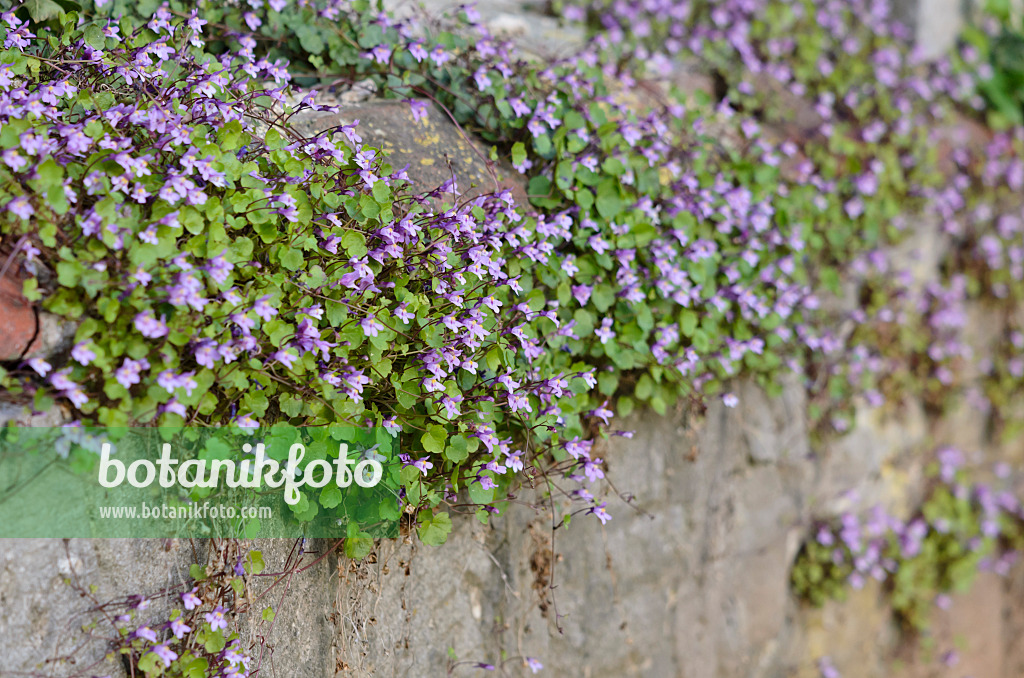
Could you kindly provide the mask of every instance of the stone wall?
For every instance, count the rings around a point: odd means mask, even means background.
[[[809,443],[801,387],[791,382],[780,398],[769,399],[751,384],[739,385],[740,407],[712,406],[700,422],[680,411],[662,417],[643,412],[617,424],[637,432],[632,439],[618,438],[602,452],[609,465],[608,501],[615,518],[603,527],[593,516],[581,516],[552,535],[549,511],[527,490],[521,504],[486,528],[471,517],[457,519],[448,544],[429,548],[408,537],[379,543],[370,558],[358,563],[332,556],[292,579],[286,595],[268,597],[279,613],[269,644],[274,675],[414,676],[445,675],[451,651],[460,659],[494,663],[499,657],[538,656],[549,675],[601,677],[642,676],[730,678],[817,675],[815,660],[829,654],[847,676],[925,676],[936,661],[903,642],[877,589],[868,588],[819,611],[804,607],[789,594],[789,569],[813,518],[868,507],[880,499],[897,510],[915,503],[925,450],[942,431],[911,415],[887,418],[865,410],[852,434],[820,448]],[[88,605],[65,581],[74,577],[103,601],[183,583],[189,562],[205,560],[206,544],[168,540],[4,540],[0,544],[0,677],[38,669],[41,661],[68,651],[87,637],[78,632]],[[959,647],[960,663],[976,678],[1020,676],[1024,657],[1014,640],[1024,624],[1024,569],[1004,580],[988,574],[948,612],[936,611],[936,650]],[[269,572],[280,568],[295,543],[272,539],[251,545],[264,551]],[[102,656],[103,644],[92,642],[79,653],[77,667]],[[56,662],[38,675],[69,675],[72,667]],[[529,674],[517,658],[505,664],[509,675]],[[1022,452],[989,447],[988,452],[1018,459]],[[238,628],[250,636],[256,622],[243,616]],[[611,487],[635,497],[630,505],[617,498]],[[319,552],[329,545],[313,542],[307,548]],[[116,664],[103,670],[121,676]]]
[[[936,658],[902,639],[879,590],[870,587],[817,611],[802,606],[789,592],[789,570],[813,520],[880,504],[906,515],[921,497],[926,454],[941,444],[957,444],[987,460],[1024,461],[1024,448],[994,445],[983,422],[967,409],[939,422],[929,421],[918,404],[907,402],[899,412],[861,409],[850,434],[824,444],[813,444],[804,417],[804,391],[796,381],[786,384],[782,396],[771,400],[752,384],[738,384],[739,408],[729,409],[716,402],[701,420],[680,409],[663,417],[641,412],[617,425],[636,432],[632,439],[616,438],[600,454],[608,463],[608,505],[615,518],[603,527],[594,516],[577,516],[569,527],[552,532],[550,511],[528,489],[510,512],[485,527],[471,517],[457,518],[448,544],[435,550],[408,537],[379,543],[369,558],[357,564],[333,554],[289,582],[286,595],[267,596],[278,611],[266,664],[270,676],[444,676],[451,659],[496,663],[504,655],[506,675],[528,675],[519,656],[537,656],[546,666],[544,675],[615,677],[745,678],[819,675],[816,660],[828,654],[845,676],[916,678],[935,674]],[[189,563],[206,560],[210,544],[171,540],[0,540],[0,676],[70,674],[103,657],[104,645],[81,630],[90,601],[77,594],[69,582],[79,582],[101,601],[154,592],[186,581]],[[1016,642],[1024,625],[1024,568],[1005,578],[984,574],[970,594],[957,597],[951,610],[935,612],[932,655],[958,647],[957,676],[1007,678],[1024,674],[1024,650]],[[580,39],[578,34],[560,36],[552,19],[523,12],[518,2],[494,2],[485,7],[487,20],[538,53]],[[913,20],[922,46],[931,51],[950,41],[950,21],[959,21],[958,0],[921,0],[896,4]],[[19,305],[18,316],[2,315],[22,346],[33,340],[32,351],[60,351],[67,332],[42,320],[38,339],[33,319]],[[416,160],[462,140],[436,115],[437,140],[389,137],[398,151],[410,155],[411,174],[436,169]],[[269,572],[281,568],[295,543],[282,540],[251,544],[263,551]],[[492,176],[466,145],[455,158],[482,185]],[[238,629],[252,640],[258,622],[243,615]],[[358,116],[383,126],[384,113],[363,108]],[[99,665],[91,673],[124,675],[118,664]],[[75,649],[76,665],[56,660]],[[0,300],[17,305],[16,290]],[[310,543],[310,551],[323,551],[329,544]],[[387,103],[391,115],[409,115]],[[0,407],[0,421],[15,414]],[[271,580],[257,579],[257,593]],[[468,664],[454,675],[474,673]]]

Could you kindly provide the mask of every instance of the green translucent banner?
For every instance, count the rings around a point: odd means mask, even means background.
[[[400,511],[398,498],[400,471],[397,432],[382,428],[276,426],[268,428],[148,428],[16,427],[0,428],[0,537],[247,537],[303,537],[320,538],[397,536]]]

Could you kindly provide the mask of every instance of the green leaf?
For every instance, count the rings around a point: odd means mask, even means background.
[[[640,378],[637,384],[634,392],[636,397],[645,401],[651,397],[653,390],[653,382],[648,374],[643,374]]]
[[[527,156],[526,150],[524,145],[522,142],[518,142],[513,145],[511,155],[513,165],[521,165],[525,160]]]
[[[320,504],[323,508],[328,509],[334,508],[340,504],[343,497],[340,489],[335,483],[330,483],[322,490],[319,501]]]
[[[425,517],[421,518],[421,522],[418,528],[418,535],[423,543],[432,546],[439,546],[445,542],[452,529],[452,524],[448,513],[441,512],[431,515],[425,512]]]
[[[295,32],[295,36],[299,38],[303,51],[313,55],[317,55],[323,52],[325,45],[318,31],[315,27],[308,25],[302,25]]]
[[[611,219],[615,217],[622,211],[623,203],[620,197],[617,182],[611,179],[605,179],[598,186],[595,205],[600,216],[606,219]]]
[[[680,330],[683,335],[687,337],[692,337],[697,326],[697,315],[693,310],[685,309],[680,312],[679,318]]]
[[[226,645],[226,641],[223,636],[220,630],[208,635],[204,645],[206,652],[212,654],[220,652]]]
[[[447,432],[444,427],[433,423],[428,429],[428,431],[421,436],[421,442],[425,450],[429,452],[438,453],[443,452],[447,438]]]
[[[305,261],[302,254],[298,249],[292,248],[287,248],[282,250],[279,256],[279,260],[283,267],[291,271],[296,271],[303,267]]]
[[[361,560],[368,556],[372,549],[373,545],[373,540],[365,537],[346,537],[344,547],[345,555],[352,560]]]
[[[247,571],[251,574],[257,575],[263,572],[265,568],[265,562],[261,551],[254,550],[249,552],[248,557]]]
[[[144,673],[148,675],[155,675],[161,672],[163,664],[159,656],[152,652],[148,652],[137,662],[137,668]]]
[[[95,49],[103,49],[105,42],[105,37],[102,29],[96,24],[90,24],[85,28],[84,35],[85,42]]]
[[[186,678],[204,678],[209,675],[209,661],[205,658],[197,658],[190,662],[184,674]]]
[[[469,440],[464,436],[460,434],[451,438],[448,442],[448,445],[443,456],[454,464],[457,464],[465,460],[469,455]]]
[[[62,10],[61,6],[52,0],[27,0],[23,6],[28,12],[33,22],[43,22],[58,16]]]
[[[341,247],[352,257],[361,258],[367,254],[366,239],[362,232],[351,230],[347,230],[341,239]]]

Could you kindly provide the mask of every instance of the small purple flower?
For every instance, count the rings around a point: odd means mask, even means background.
[[[196,608],[201,605],[201,601],[196,594],[197,588],[193,588],[192,590],[181,594],[183,604],[186,610],[191,610]]]
[[[26,196],[20,196],[10,201],[7,205],[7,210],[24,220],[28,220],[34,213],[34,209]]]
[[[269,304],[270,295],[264,295],[255,302],[253,309],[258,316],[262,318],[264,322],[268,321],[279,312]]]
[[[225,259],[223,253],[210,260],[207,270],[213,279],[218,283],[224,283],[235,266]]]
[[[290,353],[287,347],[277,351],[271,355],[271,359],[275,360],[283,364],[289,370],[299,358],[292,353]]]
[[[451,55],[447,53],[442,45],[438,44],[430,51],[429,56],[430,60],[434,62],[439,67],[451,59]]]
[[[433,464],[425,457],[412,462],[410,465],[420,470],[423,475],[427,475],[429,469],[433,468]]]
[[[739,401],[738,397],[732,393],[728,393],[722,396],[722,401],[725,406],[730,408],[734,408],[738,405]]]
[[[187,626],[179,617],[171,621],[170,625],[170,629],[176,638],[180,639],[187,633],[191,631],[191,627]]]
[[[52,366],[46,361],[41,358],[34,358],[27,361],[28,366],[34,370],[41,377],[45,377],[52,370]]]
[[[27,165],[28,161],[19,153],[17,149],[9,149],[0,156],[5,164],[14,171],[18,171]]]
[[[370,315],[365,318],[360,323],[365,335],[368,337],[374,337],[378,336],[379,332],[384,329],[384,326],[377,321],[373,315]]]
[[[413,320],[416,316],[407,310],[408,302],[404,302],[394,311],[394,315],[400,319],[404,323],[408,323]]]
[[[418,63],[421,62],[429,56],[422,43],[418,42],[415,42],[409,45],[408,49],[410,53]]]
[[[817,662],[821,677],[822,678],[841,678],[841,675],[832,663],[831,659],[828,657],[821,657]]]
[[[591,415],[601,419],[604,424],[608,425],[610,416],[614,416],[614,412],[606,408],[607,402],[606,400],[599,408],[591,411]]]
[[[205,614],[204,618],[210,625],[212,631],[216,631],[227,627],[227,622],[225,618],[226,609],[222,606],[217,606],[213,611]]]
[[[141,626],[132,633],[134,637],[143,639],[153,643],[157,643],[157,635],[154,630],[147,626]]]
[[[387,44],[380,44],[371,49],[365,56],[373,60],[382,65],[387,65],[392,55],[392,50]]]
[[[543,664],[537,659],[532,657],[525,657],[526,666],[531,670],[531,672],[535,674],[543,668]]]
[[[165,668],[170,666],[173,661],[177,659],[179,655],[173,651],[165,644],[157,645],[152,648],[152,653],[159,657],[163,663]]]
[[[616,334],[611,328],[614,321],[610,318],[603,319],[600,327],[594,330],[594,334],[599,338],[602,344],[605,344],[616,336]]]
[[[151,338],[158,338],[168,335],[168,329],[163,316],[158,321],[151,310],[146,310],[136,315],[134,319],[134,326],[144,337]]]
[[[427,116],[427,112],[428,108],[426,102],[421,100],[405,100],[409,105],[414,121],[419,122],[425,120]]]
[[[121,367],[115,371],[115,378],[124,388],[129,389],[132,385],[137,384],[141,381],[141,373],[143,369],[148,369],[150,365],[146,359],[133,360],[129,358],[125,358]]]
[[[612,516],[606,511],[606,501],[592,507],[588,510],[588,514],[592,514],[596,515],[603,525],[612,519]]]
[[[196,361],[199,365],[213,369],[215,362],[221,357],[216,342],[210,339],[206,339],[196,346],[194,353]]]
[[[187,418],[187,411],[183,404],[174,399],[162,406],[162,412],[175,414],[183,418]]]

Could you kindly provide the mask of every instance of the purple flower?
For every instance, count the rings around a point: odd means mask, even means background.
[[[430,51],[429,56],[430,60],[434,62],[439,67],[451,59],[451,55],[447,53],[442,45],[438,44]]]
[[[722,396],[722,401],[725,406],[730,408],[734,408],[738,405],[739,401],[738,397],[732,393],[728,393]]]
[[[183,418],[187,418],[187,411],[183,404],[174,399],[172,399],[161,407],[161,412],[171,413],[182,417]]]
[[[170,628],[176,638],[180,639],[187,633],[192,630],[191,627],[187,626],[179,617],[171,621]]]
[[[225,618],[226,609],[222,606],[217,606],[213,611],[205,614],[204,618],[210,625],[212,631],[216,631],[227,627],[227,622]]]
[[[599,479],[604,477],[604,473],[600,466],[602,459],[597,458],[589,461],[589,459],[584,462],[584,472],[588,480],[592,483]]]
[[[292,353],[288,352],[290,348],[286,347],[277,351],[270,356],[272,359],[282,363],[286,368],[290,369],[294,363],[298,361],[298,357]]]
[[[28,161],[19,153],[17,149],[7,149],[1,156],[4,163],[14,171],[18,171],[27,165]]]
[[[227,279],[230,273],[234,268],[233,264],[225,259],[223,253],[210,260],[207,270],[213,279],[218,283],[224,283]]]
[[[125,389],[129,389],[132,385],[137,384],[141,381],[141,371],[150,367],[146,359],[133,360],[129,358],[125,358],[121,367],[115,371],[115,378]]]
[[[535,674],[543,668],[543,664],[537,659],[532,657],[525,657],[526,666]]]
[[[596,515],[603,525],[613,518],[606,510],[606,502],[602,502],[601,504],[591,507],[587,513]]]
[[[429,469],[433,468],[433,464],[425,457],[408,464],[420,470],[423,475],[427,475]]]
[[[212,369],[215,363],[221,356],[216,342],[210,339],[206,339],[199,343],[194,350],[196,362],[200,365]]]
[[[370,337],[374,337],[378,336],[379,332],[384,329],[384,326],[377,321],[373,315],[369,315],[362,320],[360,324],[366,336]]]
[[[23,196],[20,196],[10,201],[7,205],[7,210],[24,220],[26,220],[34,214],[34,210],[27,197]]]
[[[427,103],[421,100],[406,100],[410,107],[413,118],[416,123],[426,119],[427,115]]]
[[[152,653],[161,659],[165,667],[169,667],[173,661],[177,659],[179,655],[173,651],[165,644],[157,645],[152,648]]]
[[[134,326],[144,337],[151,338],[159,338],[168,335],[168,329],[163,316],[158,321],[151,310],[146,310],[136,315],[134,319]]]
[[[201,601],[196,595],[197,588],[193,588],[192,590],[181,594],[183,604],[186,610],[191,610],[196,608],[201,605]]]
[[[394,315],[400,319],[404,323],[408,323],[417,317],[407,310],[408,302],[404,302],[394,311]]]
[[[392,55],[392,50],[387,44],[380,44],[371,49],[368,53],[364,54],[365,57],[373,60],[382,65],[387,65]]]
[[[415,42],[409,45],[408,50],[413,57],[418,63],[421,62],[429,56],[422,43],[418,42]]]
[[[599,338],[602,344],[605,344],[617,335],[611,328],[614,321],[610,318],[606,318],[602,320],[600,328],[594,330],[594,334]]]
[[[821,657],[818,661],[818,668],[822,678],[841,678],[841,675],[832,663],[830,657]]]
[[[279,312],[269,304],[271,297],[270,295],[264,295],[255,302],[253,309],[258,316],[262,318],[264,322],[268,321]]]
[[[600,419],[606,426],[609,422],[609,418],[615,414],[606,407],[608,401],[606,400],[601,406],[596,409],[591,411],[590,414]]]
[[[45,377],[52,370],[52,366],[47,362],[41,358],[34,358],[27,361],[28,366],[34,370],[41,377]]]
[[[153,643],[157,643],[157,636],[155,631],[147,626],[141,626],[132,633],[134,637],[143,639]]]

